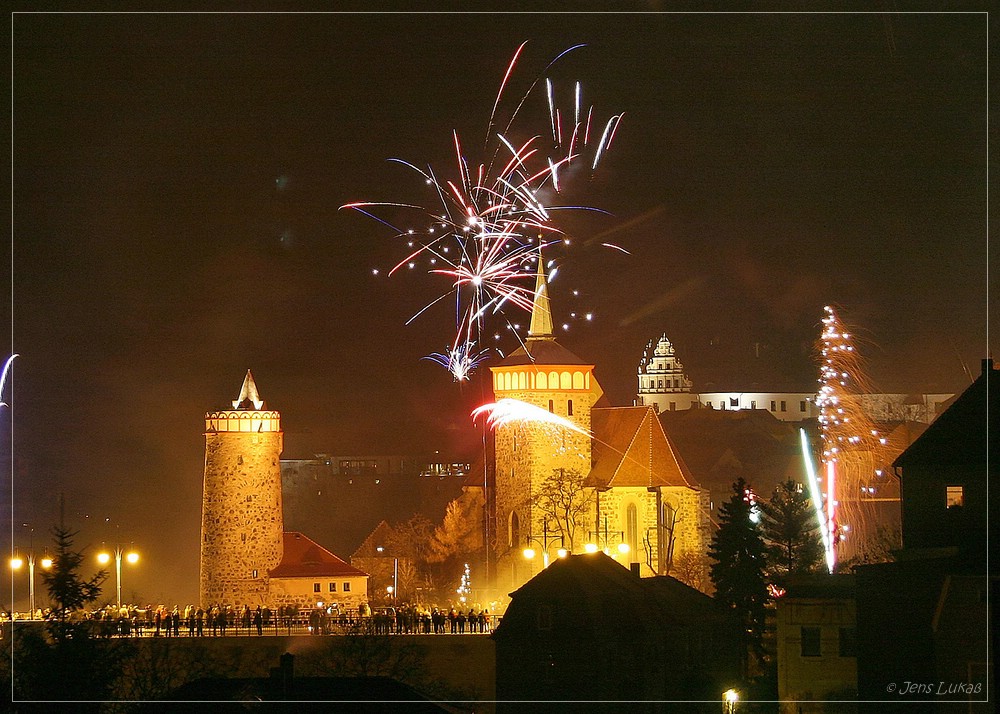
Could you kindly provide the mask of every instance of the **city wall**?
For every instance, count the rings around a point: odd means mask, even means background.
[[[294,655],[294,677],[379,675],[392,677],[407,684],[428,697],[446,700],[466,700],[489,701],[495,699],[495,646],[491,636],[461,635],[258,636],[179,638],[147,637],[128,640],[137,648],[136,655],[124,668],[122,699],[159,699],[186,682],[205,677],[266,678],[286,651]],[[154,679],[148,682],[143,681],[150,673]]]

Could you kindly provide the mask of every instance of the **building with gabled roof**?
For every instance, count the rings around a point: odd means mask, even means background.
[[[591,469],[585,483],[595,491],[596,538],[590,542],[603,540],[605,548],[613,546],[611,534],[620,533],[619,542],[627,544],[631,556],[628,562],[637,564],[642,575],[669,573],[675,559],[683,554],[700,555],[706,552],[710,538],[710,495],[697,482],[664,431],[652,406],[600,408],[593,410],[594,443]]]
[[[737,623],[730,610],[711,597],[669,576],[642,578],[602,553],[569,556],[557,561],[512,593],[511,602],[493,636],[496,646],[496,694],[499,711],[521,711],[528,702],[574,701],[601,702],[634,703],[691,700],[715,700],[737,681],[739,668]]]
[[[323,602],[324,606],[338,605],[343,609],[357,610],[360,604],[367,601],[367,588],[368,574],[341,559],[300,532],[283,532],[283,560],[269,573],[271,604],[276,605],[296,605],[300,607],[313,607]]]

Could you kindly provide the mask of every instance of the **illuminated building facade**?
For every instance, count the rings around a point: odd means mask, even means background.
[[[521,552],[530,545],[554,553],[558,547],[569,548],[571,544],[548,537],[555,525],[548,523],[537,503],[544,481],[555,472],[578,475],[581,480],[589,473],[591,462],[591,441],[589,437],[591,410],[603,392],[593,373],[594,366],[583,361],[555,341],[546,279],[540,262],[528,336],[524,345],[491,369],[495,400],[516,399],[564,417],[583,431],[578,431],[536,423],[523,423],[500,426],[494,431],[495,453],[494,535],[497,581],[500,588],[522,584],[539,568],[534,560],[526,560]],[[564,530],[586,531],[586,522],[582,516],[562,525]]]
[[[490,506],[496,584],[501,591],[517,588],[564,552],[605,551],[622,564],[648,575],[668,573],[673,554],[690,551],[703,556],[709,543],[709,498],[680,460],[650,407],[598,407],[603,392],[589,364],[555,342],[545,274],[539,269],[528,336],[523,346],[492,369],[494,400],[518,399],[570,421],[574,429],[533,421],[501,425],[494,430],[494,486]]]
[[[663,334],[654,347],[651,341],[647,344],[638,368],[638,392],[636,404],[653,406],[659,411],[687,409],[697,404],[699,396],[691,393],[692,382],[688,379],[683,366],[668,338]]]
[[[688,379],[682,363],[676,354],[674,346],[664,334],[654,346],[651,340],[644,350],[638,368],[636,406],[651,406],[659,412],[680,411],[699,407],[726,411],[765,410],[781,421],[794,422],[818,418],[821,410],[816,401],[816,391],[770,391],[766,390],[692,391],[692,381]],[[853,396],[875,421],[912,421],[929,424],[946,408],[954,395],[949,393],[864,393]]]
[[[207,412],[206,417],[200,572],[200,603],[204,606],[216,604],[248,604],[252,606],[267,604],[269,589],[268,574],[282,559],[282,515],[280,458],[283,442],[279,412],[265,409],[249,369],[232,409]]]

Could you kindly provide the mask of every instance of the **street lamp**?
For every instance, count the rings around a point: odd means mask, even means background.
[[[387,587],[387,592],[394,602],[396,598],[395,596],[398,590],[398,557],[393,557],[393,583],[391,587]],[[385,550],[383,546],[377,546],[376,549],[377,553],[382,554]]]
[[[737,704],[739,700],[739,695],[737,691],[731,688],[723,693],[723,699],[725,703],[725,712],[730,713],[735,712]]]
[[[115,561],[116,581],[117,606],[120,611],[121,605],[121,564],[123,555],[129,564],[136,564],[140,558],[136,551],[130,549],[126,552],[120,546],[116,546],[114,550],[113,555]],[[110,553],[103,549],[97,556],[98,562],[102,565],[108,564],[112,557]]]
[[[26,557],[28,566],[29,580],[29,606],[30,612],[29,619],[35,619],[35,589],[34,584],[35,558],[33,553],[29,552]],[[9,564],[12,570],[19,570],[24,564],[25,560],[16,554],[10,561]],[[42,568],[47,569],[51,567],[52,563],[52,559],[46,555],[41,559],[40,564]]]
[[[619,542],[616,548],[618,554],[627,555],[631,549],[629,545],[625,540],[625,535],[623,531],[614,531],[609,534],[607,518],[605,515],[604,519],[603,538],[603,548],[599,545],[602,539],[601,532],[588,531],[588,540],[591,540],[585,546],[585,552],[592,553],[602,550],[607,555],[611,555],[609,535],[618,535]]]
[[[548,545],[550,540],[554,542],[558,540],[560,546],[557,552],[558,557],[565,557],[567,553],[564,547],[564,541],[560,531],[550,531],[548,528],[548,519],[543,520],[543,529],[541,535],[541,540],[530,535],[526,536],[526,547],[521,551],[526,560],[533,560],[536,554],[535,550],[530,546],[533,543],[540,545],[542,549],[543,568],[548,567],[549,563],[549,556]]]

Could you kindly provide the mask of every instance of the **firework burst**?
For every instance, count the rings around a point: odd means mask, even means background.
[[[467,379],[476,366],[489,357],[490,350],[474,348],[496,320],[511,327],[506,310],[530,311],[533,303],[535,266],[546,246],[569,245],[569,241],[552,220],[551,212],[562,209],[585,209],[581,206],[549,205],[547,196],[559,196],[565,185],[560,174],[583,162],[593,172],[611,145],[623,115],[612,116],[599,132],[592,130],[594,108],[583,109],[581,84],[576,83],[570,120],[556,105],[552,82],[544,79],[552,143],[544,142],[539,134],[518,143],[509,138],[519,112],[543,78],[538,76],[503,123],[503,129],[496,132],[506,88],[526,43],[521,43],[505,72],[490,116],[482,163],[469,162],[457,132],[451,132],[457,171],[451,178],[439,177],[431,166],[424,169],[402,159],[391,159],[418,174],[431,192],[433,208],[398,202],[352,202],[340,207],[355,210],[391,228],[408,245],[409,253],[388,272],[390,276],[402,269],[426,266],[427,273],[447,280],[448,290],[414,313],[408,324],[435,305],[451,297],[455,306],[455,337],[446,352],[432,354],[427,358],[447,368],[457,382]],[[400,229],[377,215],[380,209],[403,209],[419,213],[421,228]],[[547,65],[546,70],[579,44],[562,52]]]

